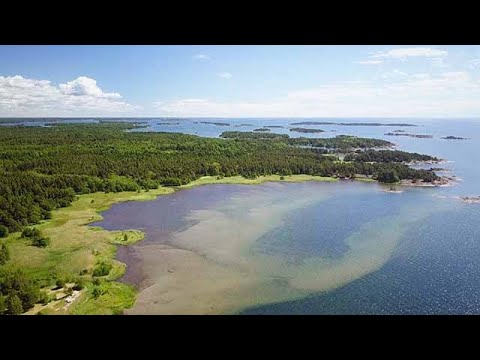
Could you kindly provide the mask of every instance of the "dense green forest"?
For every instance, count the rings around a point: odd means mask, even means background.
[[[309,133],[321,133],[325,131],[321,129],[314,129],[304,128],[296,127],[289,130],[292,132]]]
[[[388,141],[344,136],[323,139],[291,138],[287,135],[247,132],[223,132],[222,137],[231,139],[203,138],[197,136],[174,133],[125,132],[134,125],[127,123],[101,123],[97,124],[61,124],[49,127],[5,127],[0,129],[0,225],[4,225],[10,232],[22,230],[24,226],[37,223],[41,220],[49,218],[51,210],[69,205],[77,194],[101,191],[106,192],[134,191],[165,186],[178,186],[207,175],[214,176],[243,176],[251,179],[261,175],[278,174],[282,175],[301,174],[326,176],[353,177],[357,174],[369,175],[386,182],[399,179],[417,179],[432,181],[438,178],[433,172],[425,170],[414,170],[401,163],[391,163],[388,151],[369,156],[368,162],[361,159],[362,154],[356,154],[351,162],[340,162],[337,157],[323,154],[325,150],[314,147],[321,147],[343,151],[348,149],[392,146]]]
[[[403,151],[395,150],[367,150],[348,154],[344,156],[344,161],[371,162],[402,162],[425,161],[438,161],[438,158],[427,155],[416,153],[411,153]]]

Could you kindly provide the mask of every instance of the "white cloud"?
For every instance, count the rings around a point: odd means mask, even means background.
[[[367,60],[363,61],[357,61],[356,63],[364,65],[375,65],[382,64],[383,62],[383,60]]]
[[[411,57],[425,57],[429,58],[444,57],[448,55],[448,51],[439,49],[424,47],[411,47],[409,48],[398,48],[372,54],[371,57],[374,58],[397,59],[404,60]]]
[[[106,98],[117,99],[121,98],[120,94],[116,93],[106,93],[101,90],[97,85],[96,80],[87,77],[81,76],[76,79],[65,84],[60,84],[59,88],[62,93],[66,95],[83,96],[90,96],[102,98]]]
[[[200,60],[207,61],[211,59],[211,57],[207,55],[203,54],[197,54],[192,57],[196,60]]]
[[[0,75],[0,116],[101,116],[129,112],[138,108],[123,101],[120,94],[104,92],[97,84],[96,80],[86,77],[80,77],[64,84],[56,86],[47,80],[30,79],[17,75],[4,77]]]
[[[439,57],[437,58],[433,58],[429,59],[430,63],[433,67],[440,68],[446,68],[450,66],[445,62],[444,58]]]
[[[231,73],[227,72],[221,72],[223,73],[218,73],[217,76],[218,76],[225,79],[229,79],[233,77],[233,75]]]
[[[220,101],[202,98],[174,100],[155,104],[156,108],[164,115],[176,116],[247,117],[372,117],[380,116],[403,117],[411,116],[416,117],[458,117],[475,115],[480,116],[480,81],[465,72],[445,72],[436,76],[423,73],[410,75],[404,73],[390,81],[381,83],[369,81],[343,82],[328,84],[312,89],[297,90],[289,92],[284,96],[268,102],[242,101]]]

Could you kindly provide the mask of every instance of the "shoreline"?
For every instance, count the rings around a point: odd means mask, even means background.
[[[73,276],[86,269],[91,273],[95,265],[100,261],[110,262],[113,267],[111,271],[102,281],[106,292],[97,299],[92,298],[93,277],[88,276],[87,285],[79,298],[63,311],[58,311],[66,305],[60,301],[55,312],[49,304],[42,306],[39,310],[50,309],[50,314],[115,314],[122,313],[134,305],[139,291],[132,286],[118,281],[126,272],[126,264],[116,260],[118,245],[128,246],[142,240],[146,236],[144,232],[137,229],[108,231],[100,227],[88,225],[103,219],[101,212],[106,211],[116,204],[129,201],[152,201],[163,195],[167,195],[179,190],[192,188],[197,186],[217,184],[257,185],[269,182],[287,182],[294,183],[307,181],[336,182],[342,180],[356,180],[362,182],[378,182],[366,176],[360,176],[353,179],[344,179],[306,175],[294,175],[288,176],[271,175],[249,180],[240,176],[219,178],[212,176],[202,177],[188,184],[177,187],[163,187],[140,192],[96,193],[77,195],[77,199],[68,207],[54,210],[51,219],[35,226],[52,239],[51,247],[43,249],[34,248],[19,241],[19,233],[14,233],[9,236],[14,249],[14,263],[26,267],[33,272],[51,271],[52,266],[58,272]],[[53,255],[64,252],[69,254],[68,261],[58,260]],[[65,238],[65,233],[69,233],[69,237]],[[127,241],[121,240],[127,235]]]

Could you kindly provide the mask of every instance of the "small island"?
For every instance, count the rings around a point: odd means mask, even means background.
[[[476,204],[480,203],[480,196],[475,196],[471,197],[465,196],[464,197],[460,197],[461,200],[466,203],[472,204]]]
[[[441,137],[441,139],[452,140],[467,140],[468,138],[453,136],[447,136],[445,137]]]
[[[291,128],[290,131],[292,132],[309,133],[320,133],[324,132],[324,130],[318,129],[299,128],[298,128]]]
[[[268,126],[264,126],[264,128],[283,128],[283,126],[275,125],[272,125]]]
[[[266,128],[256,128],[258,129],[254,129],[253,131],[258,132],[267,132],[271,131],[270,129]]]
[[[162,123],[157,123],[155,124],[160,126],[167,125],[165,126],[169,125],[178,125],[181,123],[177,122],[176,123],[170,122],[166,122]]]
[[[206,121],[202,121],[199,123],[205,124],[209,124],[219,126],[230,126],[230,124],[228,123],[214,122]]]
[[[414,134],[401,132],[395,131],[397,132],[392,132],[386,133],[383,135],[390,136],[405,136],[415,138],[426,138],[430,139],[434,137],[432,135],[422,134]]]
[[[255,125],[252,124],[237,124],[239,125],[235,125],[235,127],[251,127]]]

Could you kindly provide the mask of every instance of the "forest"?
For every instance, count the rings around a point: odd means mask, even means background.
[[[344,161],[369,162],[404,162],[406,163],[416,161],[427,161],[436,162],[440,160],[438,158],[427,155],[396,150],[367,150],[348,154],[344,157]]]
[[[132,132],[124,131],[133,128],[133,123],[101,123],[97,124],[59,124],[48,127],[3,127],[0,132],[0,229],[4,233],[20,231],[26,226],[50,218],[52,209],[69,206],[78,194],[97,192],[110,192],[133,191],[186,184],[203,176],[234,176],[239,175],[249,178],[274,174],[284,175],[301,174],[352,178],[359,174],[370,176],[379,180],[389,182],[405,179],[416,179],[430,182],[438,178],[433,171],[413,169],[393,159],[423,159],[422,155],[399,152],[368,150],[346,158],[354,161],[339,161],[338,157],[324,154],[328,152],[392,146],[388,141],[344,136],[323,139],[291,138],[287,135],[247,132],[227,132],[222,134],[222,138],[207,138],[176,133]]]

